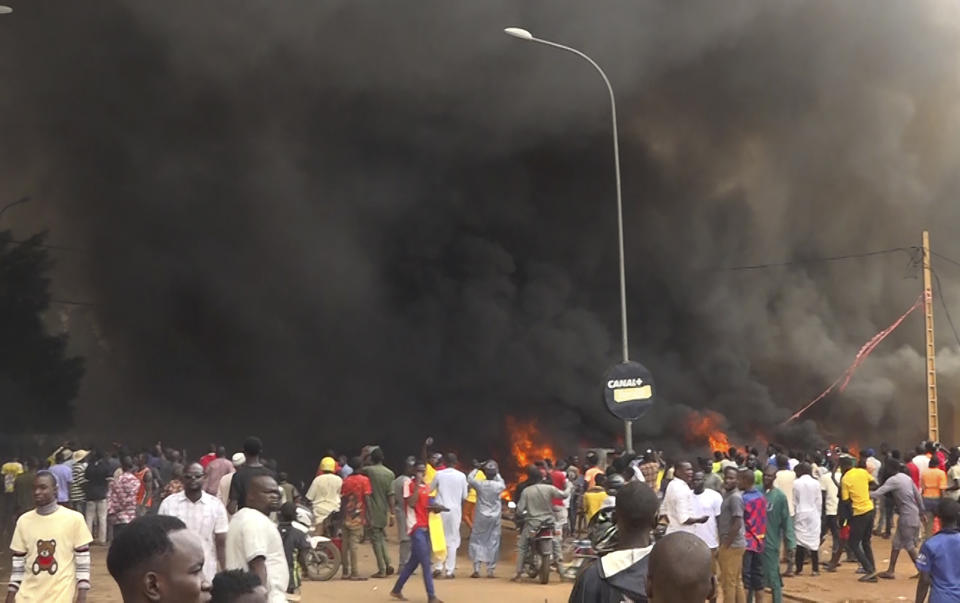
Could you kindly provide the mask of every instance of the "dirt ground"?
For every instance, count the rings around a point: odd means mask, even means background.
[[[502,558],[495,579],[470,579],[471,567],[466,555],[466,539],[461,551],[455,580],[436,580],[437,595],[448,603],[469,603],[477,601],[508,601],[512,603],[559,603],[567,601],[572,585],[568,582],[561,583],[555,573],[547,586],[534,583],[515,584],[509,581],[515,559],[513,532],[505,529]],[[906,556],[899,561],[897,579],[873,584],[858,583],[854,563],[843,564],[834,575],[824,572],[817,578],[806,576],[785,579],[785,592],[788,600],[813,601],[826,603],[855,602],[894,602],[914,599],[916,581],[909,579],[914,572]],[[376,603],[390,600],[389,592],[393,585],[393,579],[347,582],[337,579],[327,582],[305,582],[302,594],[302,602],[347,601],[361,603]],[[119,592],[105,568],[106,548],[96,546],[93,551],[93,588],[88,599],[89,603],[121,603]],[[413,602],[426,602],[422,579],[419,574],[410,579],[403,593]],[[369,575],[377,570],[370,545],[361,545],[359,563],[362,575]],[[890,549],[889,541],[876,538],[873,544],[878,567],[885,568],[888,562]],[[0,571],[8,573],[9,559],[4,559]],[[390,551],[395,554],[397,545],[393,541]]]

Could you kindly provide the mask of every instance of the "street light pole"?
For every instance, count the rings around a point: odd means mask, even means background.
[[[625,277],[625,262],[621,179],[620,168],[620,157],[615,97],[611,83],[602,68],[591,58],[583,52],[571,47],[550,41],[534,37],[529,31],[519,28],[511,27],[504,30],[505,34],[527,41],[535,42],[572,53],[585,60],[596,69],[602,78],[607,88],[610,98],[616,192],[618,241],[619,257],[620,300],[622,339],[622,363],[629,363],[628,334]],[[632,430],[632,421],[624,420],[625,434],[625,446],[628,453],[633,453]]]

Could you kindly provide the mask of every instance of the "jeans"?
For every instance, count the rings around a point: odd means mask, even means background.
[[[762,553],[753,551],[745,551],[743,556],[742,565],[742,577],[744,589],[751,591],[763,591],[763,576]]]
[[[410,557],[401,569],[399,576],[392,590],[396,594],[400,594],[404,585],[418,566],[420,566],[428,599],[435,598],[434,584],[431,572],[431,544],[427,528],[416,528],[410,536]]]
[[[386,536],[384,527],[370,527],[370,536],[374,554],[377,562],[378,570],[381,573],[385,573],[390,566],[390,560],[386,545]]]
[[[724,603],[745,603],[745,594],[742,581],[743,569],[744,548],[729,548],[721,545],[718,552],[718,559],[720,571],[720,584]]]
[[[358,569],[357,556],[359,542],[363,536],[364,528],[362,524],[352,525],[343,525],[343,552],[342,556],[343,576],[351,575],[355,576],[359,576]]]
[[[106,543],[107,533],[107,501],[105,500],[91,500],[86,502],[85,516],[88,529],[94,537],[95,541],[101,544]],[[96,526],[96,531],[93,530]]]
[[[872,510],[867,513],[859,515],[855,515],[850,522],[850,538],[849,543],[860,565],[866,570],[868,574],[872,574],[876,572],[871,542],[872,528],[876,511]]]

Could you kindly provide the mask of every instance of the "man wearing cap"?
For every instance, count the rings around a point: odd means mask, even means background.
[[[329,456],[322,459],[320,465],[320,474],[313,481],[306,494],[306,498],[311,501],[313,509],[315,526],[319,528],[330,514],[340,510],[341,491],[343,480],[336,473],[336,460]]]
[[[474,570],[470,578],[480,578],[481,563],[487,563],[487,578],[493,578],[499,554],[501,534],[501,510],[500,496],[506,487],[504,481],[498,474],[498,464],[491,459],[482,466],[482,474],[479,469],[474,469],[467,477],[468,484],[475,490],[477,500],[474,510],[473,525],[469,542],[469,554]]]
[[[224,476],[233,473],[235,470],[234,464],[230,459],[226,458],[226,452],[225,447],[221,446],[216,448],[212,458],[205,464],[201,462],[201,466],[205,468],[206,475],[205,479],[204,490],[209,494],[217,496],[220,482]]]
[[[224,474],[220,479],[217,491],[217,495],[226,507],[229,503],[229,496],[235,471]],[[246,458],[243,452],[237,452],[232,455],[231,459],[231,463],[234,469],[239,468],[245,461]]]

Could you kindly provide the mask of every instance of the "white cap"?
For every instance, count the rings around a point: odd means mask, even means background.
[[[245,454],[241,452],[236,452],[238,453],[234,453],[231,459],[234,466],[238,467],[244,464],[246,459]]]

